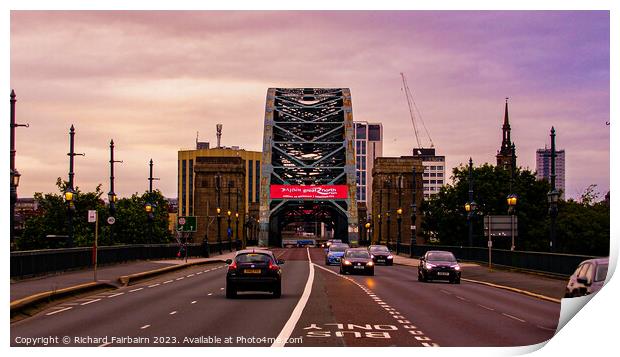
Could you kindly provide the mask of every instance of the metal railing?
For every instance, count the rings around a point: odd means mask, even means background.
[[[93,247],[80,247],[74,248],[52,249],[10,252],[10,277],[15,278],[21,278],[56,272],[89,267],[93,266]],[[132,245],[102,246],[98,247],[97,259],[98,265],[104,265],[137,260],[169,259],[178,257],[181,246],[177,244],[147,244],[143,245]],[[201,243],[186,244],[187,257],[208,257],[225,251],[229,252],[235,250],[241,249],[241,243],[238,247],[234,242],[222,241],[221,246],[216,242],[205,245]],[[182,252],[180,257],[184,257],[186,253]]]

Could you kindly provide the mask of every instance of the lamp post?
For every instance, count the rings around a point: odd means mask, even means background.
[[[65,199],[68,204],[68,210],[67,214],[68,218],[68,227],[69,232],[67,246],[72,247],[74,243],[74,237],[73,216],[75,209],[75,205],[74,201],[76,197],[75,198],[74,181],[74,157],[79,155],[80,156],[85,156],[85,154],[78,154],[74,152],[74,143],[75,129],[73,125],[71,125],[69,134],[70,136],[70,150],[68,154],[69,158],[69,179],[68,186],[65,192]]]
[[[391,198],[390,200],[391,192],[391,180],[387,180],[386,179],[385,184],[387,187],[387,207],[386,212],[387,224],[386,241],[388,246],[388,248],[391,242],[391,219],[390,215],[391,205],[390,206]]]
[[[473,247],[473,236],[472,217],[475,212],[476,204],[473,199],[473,181],[472,172],[473,162],[471,156],[469,160],[468,177],[468,182],[469,186],[468,193],[468,201],[465,205],[465,209],[467,213],[468,235],[468,243],[469,247]]]
[[[150,244],[152,240],[152,227],[154,215],[153,214],[153,206],[151,203],[147,202],[145,205],[145,212],[147,213],[148,225],[148,229],[147,244]]]
[[[551,137],[551,173],[550,177],[551,185],[551,190],[548,194],[549,212],[551,220],[550,235],[550,251],[553,253],[557,251],[556,238],[556,222],[558,211],[558,205],[559,193],[556,188],[555,183],[555,154],[556,156],[555,147],[555,130],[552,126],[550,135]]]
[[[235,223],[235,232],[236,242],[235,249],[238,250],[240,246],[239,233],[239,201],[240,193],[238,187],[236,190],[236,202]]]
[[[221,175],[217,174],[215,178],[216,182],[216,196],[217,206],[216,210],[217,214],[217,238],[219,250],[219,253],[222,254],[222,250],[221,229],[221,206],[220,202],[221,192]]]
[[[117,198],[114,188],[114,163],[122,163],[122,160],[114,160],[114,143],[112,139],[110,142],[110,190],[108,194],[109,209],[109,213],[110,217],[115,217],[115,205]],[[110,242],[112,245],[114,241],[113,238],[113,229],[114,225],[112,222],[110,225]]]
[[[231,193],[231,189],[233,185],[233,181],[229,181],[228,184],[228,189],[227,193],[228,198],[227,221],[228,226],[227,229],[227,236],[229,244],[229,251],[232,251],[232,238],[231,219],[231,215],[232,213],[230,209],[231,205],[231,196],[230,198]]]
[[[11,212],[10,219],[10,236],[11,244],[14,240],[15,210],[15,205],[17,201],[17,187],[19,186],[20,174],[15,167],[15,127],[29,127],[29,124],[15,124],[15,108],[16,96],[14,90],[11,90],[10,98],[10,176],[11,174],[10,183],[10,208]]]
[[[370,222],[366,222],[364,226],[366,230],[366,240],[369,245],[370,245],[370,234],[371,224]]]
[[[382,209],[382,204],[383,190],[379,188],[379,213],[377,214],[378,224],[378,239],[377,244],[382,244],[382,219],[381,215]]]
[[[150,244],[152,243],[153,223],[154,219],[154,215],[153,210],[155,205],[147,201],[145,208],[148,215],[148,239],[147,243]],[[148,201],[152,200],[152,196],[153,182],[155,180],[159,180],[159,178],[153,178],[153,162],[152,157],[149,162],[149,190]]]
[[[401,234],[402,218],[402,202],[401,198],[402,192],[402,182],[403,178],[402,174],[400,174],[398,180],[398,198],[397,221],[397,234],[396,253],[399,254],[400,250],[401,238],[402,238]]]
[[[379,227],[378,236],[378,240],[377,244],[382,244],[382,219],[381,214],[380,212],[377,216],[378,222],[378,229]]]
[[[507,198],[508,209],[508,213],[511,217],[511,251],[515,251],[515,232],[514,228],[515,208],[517,204],[518,198],[516,194],[510,194]]]
[[[416,244],[416,222],[417,206],[416,201],[417,189],[417,185],[416,174],[417,176],[416,168],[414,162],[412,173],[412,192],[411,215],[411,227],[410,250],[410,257],[414,257],[414,247]]]

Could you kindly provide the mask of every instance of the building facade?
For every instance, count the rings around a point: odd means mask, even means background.
[[[191,216],[195,215],[195,168],[196,163],[199,158],[214,157],[237,157],[241,158],[245,167],[244,175],[244,207],[249,207],[249,203],[259,202],[260,186],[260,172],[261,168],[262,152],[248,151],[234,147],[208,148],[208,144],[202,143],[197,143],[197,149],[193,150],[180,150],[178,153],[178,216]]]
[[[413,157],[419,158],[422,160],[423,170],[423,196],[426,201],[434,196],[435,196],[446,183],[445,162],[445,156],[437,156],[434,148],[415,148],[413,151]]]
[[[367,208],[372,207],[372,186],[373,184],[372,171],[375,159],[382,156],[383,134],[382,123],[354,122],[354,132],[356,159],[356,181],[357,185],[356,192],[356,199],[358,203],[360,202],[365,204]]]
[[[536,150],[536,175],[537,179],[550,181],[551,177],[551,149],[545,148]],[[558,191],[560,191],[560,196],[563,200],[565,196],[565,150],[556,150],[555,165],[556,174],[555,181],[555,186]]]
[[[421,158],[409,156],[399,157],[380,157],[376,159],[372,172],[373,180],[373,192],[371,216],[365,220],[371,223],[371,240],[373,244],[388,244],[392,247],[398,241],[399,233],[399,216],[400,216],[400,243],[409,243],[412,236],[412,226],[416,226],[416,244],[424,244],[420,227],[421,218],[420,211],[420,205],[423,199],[423,167]],[[416,169],[415,188],[415,200],[417,209],[415,217],[415,224],[412,225],[412,205],[414,198],[413,167]],[[402,211],[398,214],[399,207]]]

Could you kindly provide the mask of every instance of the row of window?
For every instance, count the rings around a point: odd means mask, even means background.
[[[426,177],[443,177],[443,173],[440,172],[436,173],[433,172],[433,173],[424,172],[423,176]]]
[[[443,171],[444,167],[444,166],[439,165],[441,166],[424,166],[424,170],[426,171],[431,170],[438,170]]]
[[[423,184],[438,184],[443,185],[443,180],[423,180]]]
[[[366,154],[366,141],[358,141],[360,140],[356,141],[356,154],[359,155],[361,154],[364,155]]]

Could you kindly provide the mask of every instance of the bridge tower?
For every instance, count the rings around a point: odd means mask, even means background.
[[[355,192],[355,163],[353,121],[350,90],[346,88],[270,88],[267,93],[264,123],[263,154],[261,171],[259,225],[260,223],[259,246],[280,245],[282,237],[281,232],[286,225],[295,222],[321,222],[334,231],[334,238],[354,244],[358,241],[358,222]]]

